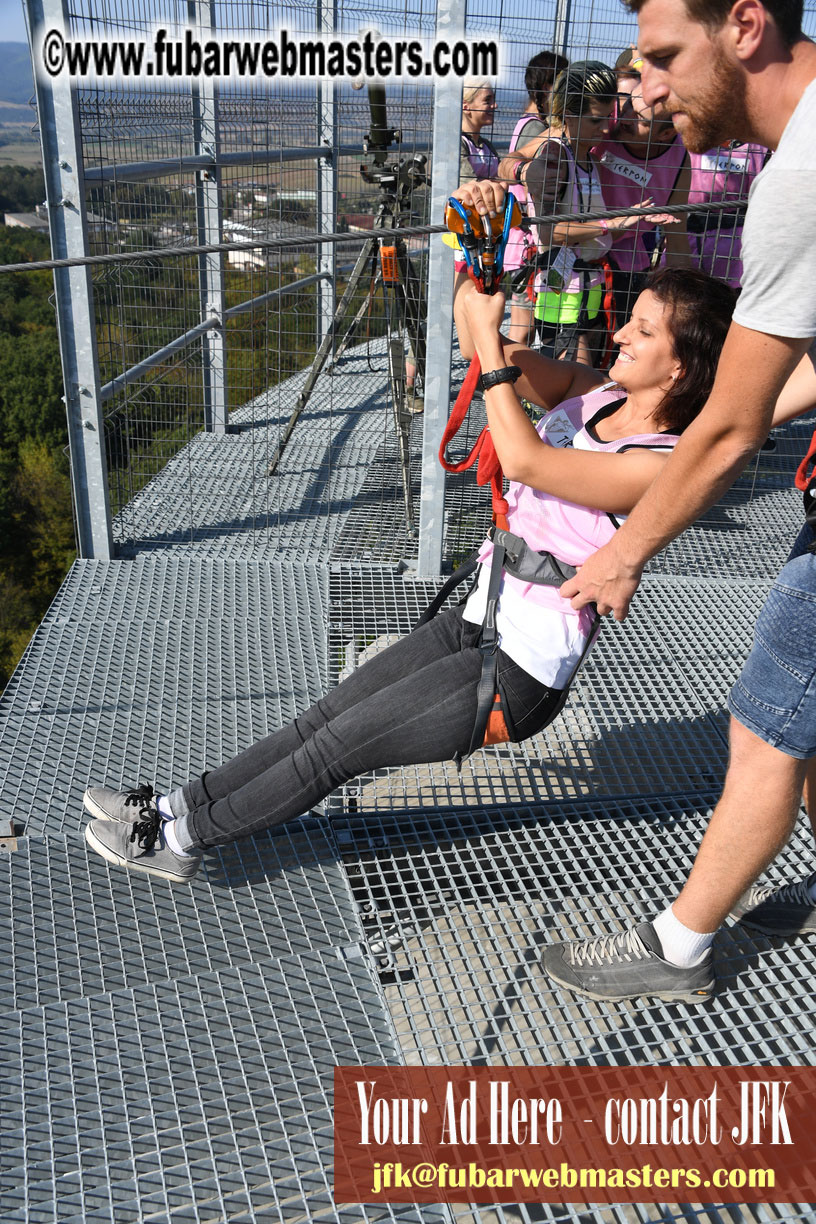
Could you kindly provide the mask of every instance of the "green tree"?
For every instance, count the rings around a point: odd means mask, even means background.
[[[18,166],[0,166],[0,212],[19,212],[32,211],[36,205],[43,202],[45,198],[45,188],[43,171],[40,167],[30,169]]]

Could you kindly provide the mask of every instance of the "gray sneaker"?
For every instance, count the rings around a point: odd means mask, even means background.
[[[83,801],[86,809],[96,820],[114,821],[129,825],[135,821],[144,819],[157,810],[156,805],[157,797],[149,784],[143,784],[129,790],[118,790],[105,786],[89,786],[86,790]]]
[[[644,922],[619,934],[604,934],[589,940],[552,945],[544,951],[543,967],[553,981],[575,992],[596,1000],[618,1001],[641,996],[651,996],[666,1000],[699,1002],[713,994],[714,980],[711,955],[692,968],[679,968],[664,959],[659,939],[651,923]]]
[[[163,833],[163,822],[156,808],[143,819],[127,824],[112,820],[93,820],[85,828],[85,838],[89,846],[109,862],[174,882],[187,882],[195,876],[201,864],[201,854],[182,856],[176,854],[166,845]]]
[[[418,415],[424,413],[424,398],[413,388],[407,387],[405,391],[404,404],[405,410],[412,415]]]
[[[816,905],[810,898],[808,890],[816,878],[816,872],[808,877],[780,887],[753,885],[739,900],[730,914],[743,925],[768,935],[785,936],[816,933]]]

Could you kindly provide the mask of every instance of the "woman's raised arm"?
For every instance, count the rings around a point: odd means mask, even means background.
[[[457,286],[454,301],[454,313],[460,350],[464,357],[470,361],[477,347],[475,331],[479,333],[481,344],[494,340],[498,352],[503,352],[503,365],[517,365],[523,372],[516,385],[517,394],[548,410],[572,396],[583,394],[606,381],[604,375],[590,367],[570,362],[553,360],[533,351],[523,344],[509,340],[500,333],[505,304],[504,293],[495,293],[492,297],[479,293],[472,281],[462,275]],[[482,369],[494,368],[486,366],[482,359]],[[474,299],[485,299],[480,302],[470,302]]]
[[[622,453],[597,452],[554,447],[542,441],[518,399],[520,393],[540,404],[543,398],[533,390],[537,373],[545,380],[567,389],[551,406],[564,399],[589,392],[605,382],[602,374],[585,366],[542,358],[523,346],[510,343],[498,333],[504,311],[504,295],[486,296],[475,291],[463,298],[460,309],[471,334],[484,372],[514,364],[528,371],[514,384],[504,382],[484,392],[489,426],[498,459],[507,478],[587,507],[618,514],[628,514],[659,472],[666,456],[644,448]]]

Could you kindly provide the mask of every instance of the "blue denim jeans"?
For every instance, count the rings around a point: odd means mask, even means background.
[[[476,715],[482,656],[478,646],[482,627],[463,620],[461,607],[443,612],[366,663],[290,725],[266,737],[215,770],[189,782],[169,796],[181,845],[187,848],[213,846],[254,833],[300,815],[349,779],[377,768],[448,760],[468,749]],[[562,694],[538,682],[499,650],[498,679],[506,721],[515,741],[533,734],[548,722]]]
[[[737,720],[764,741],[788,755],[801,759],[816,757],[816,555],[805,551],[814,539],[811,528],[805,525],[794,546],[791,556],[774,583],[757,620],[752,650],[729,696],[729,709]]]

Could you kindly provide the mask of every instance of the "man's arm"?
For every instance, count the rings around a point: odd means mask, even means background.
[[[561,587],[562,597],[569,598],[576,609],[594,601],[601,616],[612,611],[617,620],[624,620],[646,562],[715,503],[730,486],[768,434],[775,405],[782,388],[811,343],[810,339],[793,339],[756,332],[732,322],[722,353],[713,389],[700,415],[689,425],[667,463],[610,543],[590,557],[574,578]]]
[[[775,427],[806,413],[816,409],[816,349],[812,346],[796,367],[793,373],[787,381],[777,401],[774,411],[772,425]]]

